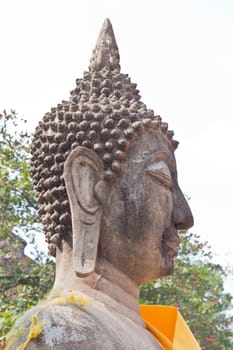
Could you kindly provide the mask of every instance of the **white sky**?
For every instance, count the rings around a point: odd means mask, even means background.
[[[0,5],[0,43],[1,47],[0,70],[0,110],[12,108],[28,120],[32,131],[45,113],[63,99],[68,99],[70,90],[74,88],[76,78],[80,78],[88,66],[90,57],[103,21],[107,17],[111,19],[120,51],[122,72],[129,74],[133,82],[137,83],[144,102],[165,120],[175,132],[176,139],[180,140],[180,146],[176,152],[180,183],[183,190],[191,199],[190,203],[195,219],[195,226],[191,230],[210,242],[216,254],[216,260],[222,264],[233,264],[232,242],[233,188],[232,184],[233,174],[232,152],[233,146],[233,0],[134,0],[130,1],[92,0],[37,0],[1,0]]]

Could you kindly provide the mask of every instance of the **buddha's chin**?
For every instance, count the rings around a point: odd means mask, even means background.
[[[162,267],[161,265],[161,277],[163,277],[171,275],[174,271],[174,258],[175,260],[174,256],[172,256],[168,253],[166,254],[164,254],[164,263]]]
[[[165,255],[164,254],[162,259],[160,259],[160,264],[159,269],[154,270],[154,271],[143,276],[140,280],[140,284],[151,282],[153,280],[159,279],[170,275],[174,272],[174,257],[168,254]]]

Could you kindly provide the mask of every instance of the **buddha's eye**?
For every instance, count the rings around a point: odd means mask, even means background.
[[[148,174],[154,181],[163,185],[166,187],[171,188],[173,183],[172,181],[172,177],[169,169],[167,165],[163,160],[161,160],[153,162],[153,164],[148,164],[145,169],[146,174]]]

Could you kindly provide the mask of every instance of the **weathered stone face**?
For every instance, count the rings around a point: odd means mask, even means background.
[[[122,175],[118,179],[115,186],[111,188],[103,213],[100,241],[100,255],[105,258],[139,284],[169,274],[173,272],[173,260],[176,255],[179,242],[177,228],[184,229],[189,228],[193,222],[192,214],[178,186],[176,164],[172,147],[161,132],[151,130],[144,133],[137,142],[131,145],[128,154],[128,161],[124,164]]]
[[[146,105],[140,101],[140,96],[135,84],[133,84],[127,74],[122,74],[120,70],[118,50],[110,21],[106,20],[104,24],[91,59],[89,71],[84,73],[83,78],[76,81],[76,87],[71,93],[70,101],[64,101],[45,115],[36,130],[32,147],[32,172],[39,203],[39,212],[49,246],[50,253],[55,256],[57,246],[59,246],[62,238],[72,241],[72,228],[69,203],[63,174],[64,168],[64,163],[71,151],[81,146],[94,151],[103,162],[104,168],[101,176],[105,181],[113,183],[122,171],[123,164],[129,160],[127,151],[131,143],[140,140],[140,135],[149,130],[156,130],[163,133],[165,138],[174,149],[178,143],[172,140],[173,132],[168,130],[168,124],[161,122],[160,116],[156,116],[152,110],[147,109]]]

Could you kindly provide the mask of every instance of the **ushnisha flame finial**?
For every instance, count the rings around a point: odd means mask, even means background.
[[[106,67],[110,68],[112,70],[120,70],[120,57],[117,44],[113,30],[112,25],[109,19],[106,19],[104,22],[98,37],[98,39],[90,61],[90,68],[89,66],[90,71],[99,71]]]

